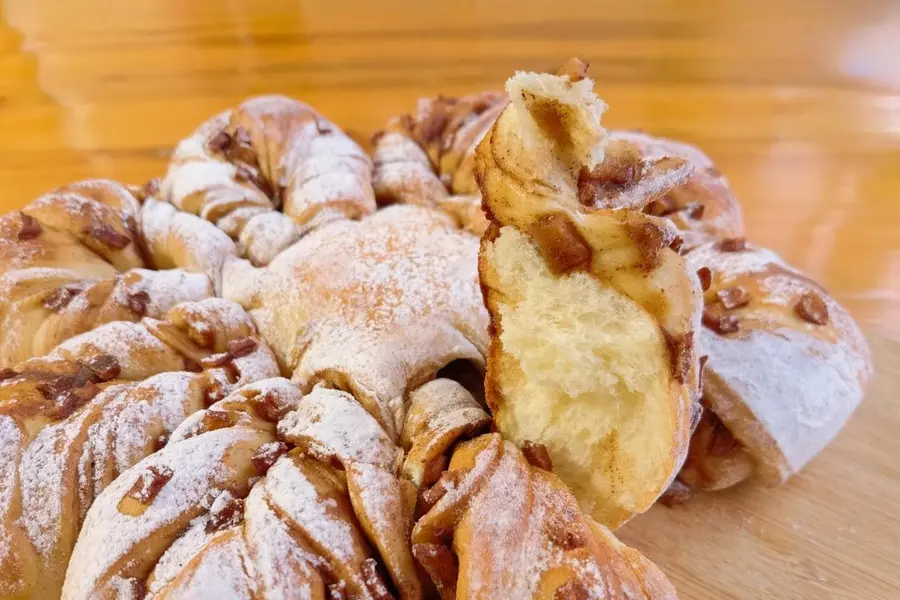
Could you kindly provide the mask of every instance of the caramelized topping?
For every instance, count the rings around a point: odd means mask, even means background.
[[[154,453],[162,449],[166,446],[168,442],[170,437],[168,433],[163,433],[156,438],[154,442]]]
[[[659,262],[659,256],[662,249],[668,245],[665,231],[654,223],[646,222],[638,224],[626,223],[626,230],[629,237],[636,246],[641,256],[641,260],[639,267],[645,270],[651,270],[657,266]]]
[[[708,291],[711,285],[712,279],[712,275],[711,270],[707,267],[702,267],[697,271],[697,275],[700,281],[702,291],[704,292]]]
[[[459,570],[458,561],[455,555],[446,546],[438,544],[415,544],[412,548],[413,556],[432,580],[441,598],[456,598],[456,587]]]
[[[803,295],[795,306],[795,312],[802,318],[808,322],[819,325],[826,325],[829,320],[829,315],[827,306],[822,298],[813,292],[808,292]]]
[[[582,80],[587,77],[588,72],[590,65],[577,57],[573,57],[568,60],[558,72],[558,75],[567,76],[572,83],[577,82]]]
[[[127,305],[137,316],[142,317],[147,314],[147,310],[150,300],[149,294],[145,291],[141,290],[128,294],[126,299]]]
[[[225,150],[226,156],[233,162],[241,162],[250,165],[257,165],[257,157],[252,147],[250,134],[248,130],[241,126],[234,128],[230,143]]]
[[[47,309],[57,313],[67,307],[70,303],[81,291],[79,288],[72,286],[65,286],[59,288],[44,300],[43,306]]]
[[[24,213],[20,213],[22,223],[16,238],[21,241],[31,240],[37,238],[42,232],[42,228],[39,222],[31,216]]]
[[[552,462],[547,449],[545,445],[526,440],[521,447],[521,451],[528,462],[534,467],[540,468],[548,471],[552,471]]]
[[[694,332],[691,331],[677,338],[666,333],[665,336],[669,352],[672,372],[673,377],[681,384],[685,383],[687,377],[690,372],[694,357]]]
[[[277,399],[268,391],[263,393],[254,395],[250,400],[258,416],[266,421],[270,422],[277,423],[283,415],[283,411],[279,406]]]
[[[213,378],[208,381],[204,391],[204,405],[208,407],[224,398],[226,394],[224,386],[218,379]],[[192,372],[199,372],[203,370],[198,364],[197,366],[197,370]],[[192,369],[186,369],[190,371]]]
[[[240,498],[235,497],[227,490],[221,493],[215,500],[212,505],[208,514],[209,519],[206,524],[206,532],[211,533],[225,529],[239,524],[243,521],[244,507],[244,501]]]
[[[205,369],[214,368],[223,368],[227,379],[229,383],[236,383],[240,378],[240,372],[238,368],[234,363],[234,358],[229,352],[225,352],[211,355],[201,359],[200,366]]]
[[[259,475],[264,475],[274,464],[281,456],[288,452],[288,445],[279,441],[275,441],[261,445],[251,459],[252,464],[254,468]]]
[[[233,426],[237,422],[238,418],[236,414],[230,411],[210,409],[202,416],[202,424],[205,431],[212,431]]]
[[[227,343],[228,354],[235,359],[247,356],[256,350],[258,344],[252,337],[243,337],[238,339],[232,340]]]
[[[637,146],[623,140],[614,140],[607,145],[606,154],[603,161],[587,174],[590,179],[603,185],[610,184],[620,187],[625,187],[633,185],[641,180],[642,162],[641,153]]]
[[[650,202],[643,211],[654,216],[668,216],[678,211],[679,209],[677,201],[673,196],[666,194],[661,198]]]
[[[241,378],[241,373],[237,365],[233,361],[226,364],[223,368],[225,372],[226,378],[227,381],[232,384],[236,384]]]
[[[46,400],[54,400],[72,390],[74,383],[74,378],[70,376],[59,376],[49,380],[39,383],[35,387]]]
[[[745,239],[741,237],[735,238],[726,238],[720,241],[718,245],[719,250],[726,252],[734,252],[743,251],[746,247],[746,243]]]
[[[227,149],[231,142],[231,137],[226,131],[220,131],[207,142],[207,148],[213,152],[223,152]]]
[[[126,496],[145,505],[151,504],[155,498],[173,476],[173,471],[169,468],[165,466],[156,466],[150,465],[136,481]]]
[[[711,305],[704,308],[702,316],[702,321],[703,325],[719,334],[725,334],[737,332],[739,329],[739,322],[736,316],[725,314],[722,308],[717,305]]]
[[[254,166],[258,164],[256,154],[252,147],[250,133],[243,127],[239,126],[230,134],[225,131],[219,132],[207,142],[207,147],[211,152],[224,154],[225,158],[231,162],[235,163],[239,162],[247,165]]]
[[[553,600],[590,600],[591,596],[590,595],[581,582],[576,579],[570,579],[557,588],[554,593]]]
[[[145,581],[134,578],[125,579],[125,585],[120,588],[122,593],[121,600],[143,600],[147,597],[148,591]]]
[[[689,218],[696,220],[701,220],[705,212],[705,205],[701,203],[697,202],[693,202],[688,204],[683,208]]]
[[[592,254],[590,247],[575,227],[567,217],[561,214],[549,214],[541,217],[530,227],[529,232],[535,241],[542,256],[553,274],[560,275],[576,270],[587,269],[590,265]]]
[[[719,301],[726,309],[730,310],[746,306],[750,301],[750,296],[747,291],[740,287],[731,287],[716,292],[716,295]]]
[[[111,226],[107,224],[88,225],[82,232],[108,247],[118,250],[126,248],[131,242],[130,237],[117,231]]]
[[[642,158],[638,147],[624,140],[613,140],[607,145],[606,154],[603,161],[592,170],[582,169],[579,174],[578,185],[578,198],[583,206],[598,208],[614,208],[606,205],[605,200],[610,197],[616,195],[624,188],[630,187],[641,180],[643,167]]]
[[[0,372],[0,381],[4,381],[15,377],[19,374],[16,371],[10,368],[3,368]]]
[[[224,353],[213,354],[203,358],[200,361],[201,367],[205,369],[222,367],[233,361],[233,357],[227,352],[222,352]]]
[[[216,334],[214,330],[206,323],[202,321],[188,323],[188,335],[193,342],[202,348],[211,349],[215,346]]]
[[[101,381],[108,381],[119,376],[121,369],[117,359],[110,355],[99,355],[85,362],[85,366]]]

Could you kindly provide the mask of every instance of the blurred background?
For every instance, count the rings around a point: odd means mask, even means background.
[[[633,128],[698,144],[715,159],[743,202],[749,237],[774,248],[830,288],[868,328],[900,335],[900,4],[889,0],[619,1],[548,2],[535,0],[442,2],[307,0],[116,0],[2,0],[0,15],[0,208],[10,211],[52,187],[80,178],[102,176],[138,183],[163,172],[170,149],[204,119],[252,94],[280,92],[305,100],[363,141],[392,115],[412,110],[419,96],[499,89],[514,69],[555,70],[570,55],[590,61],[598,92],[609,104],[607,127]]]

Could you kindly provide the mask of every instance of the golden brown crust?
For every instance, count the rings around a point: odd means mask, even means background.
[[[176,426],[187,416],[217,400],[238,385],[277,374],[276,363],[241,308],[220,299],[208,299],[201,302],[182,304],[169,311],[164,321],[147,318],[138,323],[110,323],[70,339],[45,356],[22,362],[0,383],[0,442],[12,456],[0,469],[0,478],[11,497],[0,509],[0,563],[0,587],[5,597],[58,598],[68,560],[83,520],[96,496],[120,474],[164,445]],[[156,483],[134,493],[151,497]],[[204,368],[208,357],[220,357]]]
[[[515,446],[502,440],[498,434],[487,434],[458,446],[445,476],[453,479],[433,506],[417,523],[412,534],[413,552],[433,580],[443,598],[538,598],[547,600],[564,598],[647,599],[675,599],[674,589],[656,567],[637,552],[625,547],[607,530],[581,513],[574,497],[560,480],[544,469],[533,467]],[[498,540],[516,540],[507,545]]]
[[[336,126],[307,105],[283,96],[262,96],[247,100],[236,108],[211,118],[178,145],[161,188],[161,197],[181,209],[215,223],[240,244],[247,258],[257,265],[264,265],[307,232],[329,221],[345,218],[357,219],[376,210],[371,184],[371,161],[358,145]]]
[[[481,208],[481,198],[473,173],[475,148],[484,133],[493,123],[507,101],[502,93],[486,92],[458,98],[440,96],[435,99],[420,98],[416,114],[392,119],[385,130],[375,137],[373,183],[377,199],[381,204],[408,203],[441,209],[451,215],[460,226],[480,236],[488,225]]]
[[[314,597],[326,597],[326,588],[350,598],[381,600],[395,597],[387,591],[390,586],[403,600],[421,599],[423,592],[409,542],[416,498],[413,484],[399,476],[402,453],[365,409],[347,393],[319,388],[304,397],[296,386],[283,379],[271,379],[241,388],[206,410],[189,417],[174,434],[168,446],[135,467],[101,495],[89,516],[68,577],[64,598],[112,598],[121,580],[146,590],[149,598],[190,598],[198,585],[217,586],[224,598],[308,592]],[[470,428],[442,427],[442,415],[472,409],[473,399],[457,384],[446,379],[434,382],[417,397],[410,427],[414,445],[427,443],[426,437],[434,435],[435,454],[447,452]],[[215,550],[222,544],[233,544],[243,555],[249,570],[235,569],[228,555]],[[102,551],[114,530],[126,542]],[[266,403],[274,410],[259,410]],[[203,497],[216,498],[210,505]]]
[[[0,367],[11,367],[31,357],[42,355],[63,341],[103,323],[115,321],[136,321],[146,316],[159,318],[178,303],[212,296],[220,269],[230,250],[214,243],[202,243],[200,248],[185,248],[187,233],[203,233],[195,224],[183,224],[181,234],[165,224],[171,215],[158,219],[153,200],[146,200],[142,206],[126,187],[108,180],[88,180],[68,185],[35,200],[19,212],[0,217],[0,316],[4,333],[0,348]],[[185,214],[177,219],[194,218]]]

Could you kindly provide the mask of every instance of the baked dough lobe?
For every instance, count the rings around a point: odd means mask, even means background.
[[[591,80],[520,72],[507,83],[510,102],[478,147],[475,170],[491,225],[483,239],[479,267],[493,334],[488,358],[486,393],[500,432],[518,444],[537,442],[546,445],[556,473],[572,488],[582,507],[601,523],[613,528],[645,509],[664,491],[684,461],[698,394],[698,356],[694,348],[701,307],[699,283],[672,246],[677,236],[670,222],[639,212],[646,204],[691,175],[686,161],[670,157],[656,162],[629,161],[624,147],[607,147],[599,119],[604,107],[591,90]],[[603,195],[605,209],[584,204],[578,190],[588,172],[596,192]]]

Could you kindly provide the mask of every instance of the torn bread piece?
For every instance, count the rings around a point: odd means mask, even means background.
[[[592,92],[592,80],[578,76],[519,73],[506,83],[510,102],[478,147],[474,168],[491,224],[482,240],[479,271],[492,326],[486,381],[487,400],[500,432],[521,446],[527,441],[546,445],[555,473],[571,486],[582,507],[600,522],[614,529],[649,506],[668,486],[684,460],[693,423],[698,415],[699,371],[695,341],[702,305],[700,283],[675,250],[679,238],[669,221],[641,213],[643,206],[691,176],[691,166],[681,158],[666,158],[642,168],[639,182],[622,171],[635,167],[624,144],[607,145],[600,118],[605,106]],[[604,208],[579,201],[579,184],[585,173],[604,174]]]

